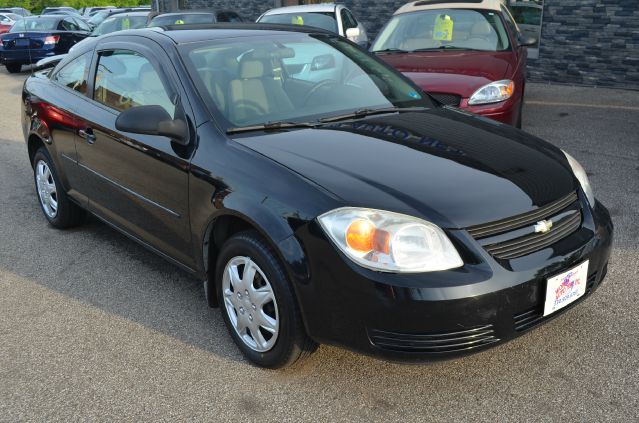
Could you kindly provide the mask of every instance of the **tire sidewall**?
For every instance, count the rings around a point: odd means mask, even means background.
[[[291,288],[283,268],[274,253],[267,248],[265,244],[247,233],[242,233],[230,239],[223,247],[218,257],[215,273],[216,288],[224,321],[234,341],[246,356],[253,362],[261,366],[270,368],[281,367],[289,361],[296,337],[294,328],[295,306]],[[224,300],[222,279],[224,270],[228,262],[233,258],[239,256],[248,257],[255,262],[266,276],[273,290],[277,303],[279,321],[279,333],[275,344],[272,349],[266,352],[257,352],[246,345],[237,333],[230,321]]]

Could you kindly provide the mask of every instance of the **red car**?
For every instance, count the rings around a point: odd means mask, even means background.
[[[441,103],[461,108],[521,128],[527,54],[526,46],[535,44],[536,39],[522,37],[510,13],[500,0],[483,0],[448,3],[436,0],[422,0],[402,6],[382,30],[371,47],[371,51],[410,78]]]
[[[8,32],[11,28],[15,22],[16,20],[21,19],[21,16],[11,13],[0,13],[0,34],[3,34]]]

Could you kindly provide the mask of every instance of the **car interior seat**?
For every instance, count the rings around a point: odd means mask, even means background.
[[[486,21],[478,22],[473,25],[469,39],[466,41],[465,46],[469,48],[484,50],[497,50],[498,45],[498,37],[492,26]]]
[[[294,106],[283,88],[281,81],[275,78],[273,67],[269,59],[256,58],[251,55],[246,55],[240,60],[237,78],[231,81],[229,87],[229,93],[227,97],[229,104],[229,117],[231,121],[240,123],[247,122],[260,116],[285,113],[294,110]],[[267,121],[272,119],[265,118],[259,120]]]

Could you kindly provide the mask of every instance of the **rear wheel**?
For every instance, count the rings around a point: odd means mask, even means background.
[[[18,73],[21,71],[22,65],[20,64],[10,63],[5,65],[8,72],[11,73]]]
[[[216,269],[216,286],[224,320],[234,341],[247,359],[259,366],[270,368],[279,368],[288,366],[313,352],[317,346],[306,334],[299,309],[291,286],[284,270],[278,259],[268,244],[254,231],[247,231],[235,235],[224,244],[218,258]]]
[[[33,163],[35,184],[38,197],[41,208],[46,218],[53,226],[61,229],[76,226],[83,221],[85,214],[84,210],[70,200],[64,191],[58,177],[48,152],[43,146],[35,154]]]

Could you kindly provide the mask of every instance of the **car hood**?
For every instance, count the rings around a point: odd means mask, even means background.
[[[491,82],[509,78],[510,63],[512,59],[512,53],[508,52],[422,52],[418,53],[394,54],[382,54],[377,56],[410,78],[425,91],[433,92],[453,93],[468,99],[477,89]]]
[[[484,118],[462,112],[437,108],[429,112],[396,114],[332,124],[321,128],[237,136],[236,141],[276,161],[340,197],[344,206],[366,207],[393,211],[425,218],[445,228],[462,228],[505,218],[530,211],[556,200],[576,190],[576,181],[561,150],[528,134]],[[304,201],[304,195],[300,192],[300,201]]]

